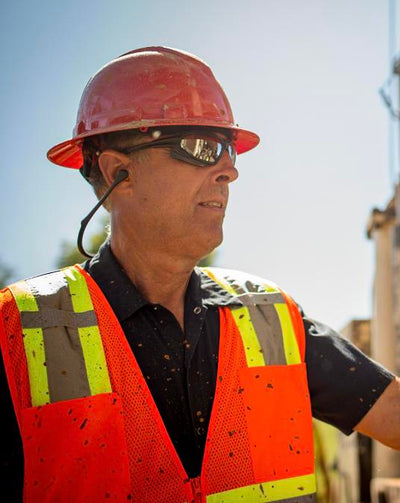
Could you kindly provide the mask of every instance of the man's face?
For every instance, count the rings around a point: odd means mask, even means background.
[[[150,148],[145,151],[144,159],[136,162],[132,158],[132,190],[128,206],[124,211],[124,219],[135,236],[139,236],[152,250],[154,246],[176,256],[188,256],[197,260],[211,251],[222,242],[222,226],[227,205],[229,192],[228,185],[237,178],[238,173],[226,151],[215,166],[200,167],[172,158],[168,148]]]

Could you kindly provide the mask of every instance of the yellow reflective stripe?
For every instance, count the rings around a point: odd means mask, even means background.
[[[86,282],[84,277],[76,268],[70,267],[72,268],[66,268],[62,270],[64,274],[68,284],[72,303],[74,312],[84,312],[93,310],[93,306]]]
[[[27,364],[32,405],[37,406],[49,403],[49,388],[46,364],[46,360],[43,331],[40,327],[36,328],[26,328],[22,327],[23,335],[23,341]],[[24,280],[9,286],[16,302],[19,311],[36,312],[39,310],[36,300],[28,285]]]
[[[266,365],[264,357],[262,353],[258,338],[248,312],[247,308],[236,309],[232,308],[231,311],[240,331],[245,348],[248,366]],[[283,340],[285,355],[287,364],[296,364],[301,363],[300,354],[296,337],[288,308],[286,302],[274,304],[280,322]],[[238,295],[234,288],[226,281],[220,280],[209,268],[203,268],[203,271],[218,284],[234,296]],[[275,284],[263,281],[262,286],[270,293],[280,293],[279,289]],[[242,314],[242,319],[239,318]]]
[[[37,406],[44,405],[50,402],[49,388],[46,364],[46,359],[43,334],[43,330],[39,328],[30,328],[28,329],[23,329],[23,340],[27,363],[30,387],[32,406]]]
[[[261,366],[265,366],[266,364],[262,350],[256,333],[247,307],[233,308],[231,312],[233,316],[240,333],[242,340],[245,352],[248,367]]]
[[[106,359],[99,329],[97,325],[96,326],[80,328],[78,330],[82,348],[90,390],[92,395],[101,393],[112,392]],[[85,278],[77,269],[72,267],[63,269],[63,272],[67,281],[71,297],[73,308],[75,312],[85,312],[94,310]]]
[[[262,284],[266,291],[270,293],[274,292],[275,293],[281,293],[278,287],[273,283],[268,283],[264,281]]]
[[[21,281],[14,284],[9,287],[15,299],[17,305],[20,312],[25,311],[34,312],[39,310],[36,300],[25,281]]]
[[[203,268],[203,271],[212,279],[224,289],[234,296],[236,297],[237,295],[236,291],[234,289],[229,283],[225,282],[222,281],[218,278],[207,268]]]
[[[288,365],[301,363],[300,354],[296,337],[290,315],[288,308],[286,303],[275,303],[274,306],[278,315],[281,325],[282,330],[284,347],[286,359]]]
[[[247,307],[231,308],[231,312],[233,316],[240,333],[245,351],[245,352],[248,367],[259,366],[264,366],[266,365],[262,350]],[[218,284],[223,288],[236,297],[237,293],[229,283],[221,281],[208,269],[204,268],[205,272]]]
[[[261,483],[217,493],[207,496],[206,503],[235,503],[239,502],[248,503],[259,501],[265,503],[269,502],[284,501],[293,498],[299,498],[316,492],[315,474]]]
[[[107,393],[112,391],[109,377],[107,364],[100,334],[98,326],[79,328],[78,331],[81,343],[91,395],[102,393]]]

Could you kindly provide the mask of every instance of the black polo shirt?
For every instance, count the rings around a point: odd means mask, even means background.
[[[98,284],[116,314],[149,387],[167,430],[189,476],[199,476],[207,431],[215,390],[219,345],[219,324],[218,307],[238,301],[197,268],[192,273],[185,298],[184,319],[184,333],[172,313],[159,304],[149,303],[134,286],[111,252],[110,246],[107,241],[93,259],[85,263],[84,267]],[[392,374],[375,362],[369,359],[350,343],[325,325],[304,316],[306,335],[306,361],[313,416],[334,425],[348,435],[378,398],[393,378]],[[15,494],[7,501],[20,501],[22,481],[23,457],[18,430],[7,386],[3,364],[0,368],[0,388],[3,420],[6,424],[5,441],[0,444],[1,480]]]

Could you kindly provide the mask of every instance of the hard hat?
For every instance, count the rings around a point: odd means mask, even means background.
[[[174,126],[204,126],[231,130],[238,155],[253,148],[259,143],[259,137],[254,133],[238,127],[235,123],[228,99],[208,65],[198,58],[184,51],[163,47],[146,47],[129,52],[111,61],[98,71],[89,81],[84,90],[80,103],[72,139],[63,142],[50,149],[47,155],[49,160],[59,165],[72,168],[80,168],[83,163],[81,147],[84,138],[104,133],[143,128]]]

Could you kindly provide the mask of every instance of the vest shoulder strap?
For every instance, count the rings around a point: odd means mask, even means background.
[[[298,364],[304,362],[305,350],[305,338],[304,325],[297,305],[285,292],[272,282],[256,276],[238,271],[212,267],[201,268],[201,270],[236,299],[238,303],[229,306],[242,337],[248,365],[253,366]]]
[[[36,406],[63,400],[83,397],[112,391],[101,337],[96,316],[85,278],[76,265],[57,271],[18,282],[10,286],[21,320],[23,342],[27,363],[32,405]]]

